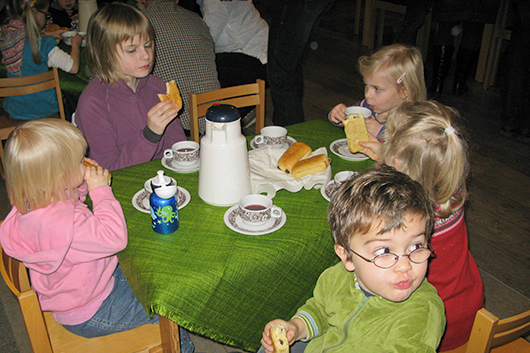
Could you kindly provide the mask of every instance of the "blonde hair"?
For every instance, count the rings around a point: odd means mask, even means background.
[[[404,101],[407,102],[427,101],[427,92],[425,84],[422,55],[416,47],[410,47],[400,44],[394,44],[382,48],[376,52],[369,56],[362,56],[358,59],[359,71],[363,77],[370,77],[376,74],[388,77],[389,81],[394,83],[398,91],[406,90],[407,95]]]
[[[92,73],[106,84],[114,84],[124,79],[124,77],[119,65],[119,55],[116,47],[138,35],[147,41],[154,40],[154,31],[152,26],[146,17],[137,9],[129,5],[121,3],[113,3],[106,5],[102,8],[91,17],[88,27],[88,64]]]
[[[467,195],[466,182],[469,172],[468,145],[465,139],[460,117],[457,111],[434,101],[405,103],[397,108],[387,121],[387,128],[381,156],[382,162],[394,166],[400,171],[409,175],[415,180],[420,182],[434,202],[439,206],[437,217],[445,218],[462,207]]]
[[[41,10],[45,9],[46,5],[49,5],[49,0],[37,0],[29,2],[22,0],[9,0],[6,2],[7,20],[21,20],[24,24],[25,35],[30,44],[33,60],[35,64],[40,65],[42,62],[39,49],[40,44],[40,40],[42,36],[41,31],[37,23],[33,9]]]
[[[45,207],[55,202],[65,198],[64,195],[73,195],[78,185],[73,185],[80,172],[80,166],[87,148],[87,143],[81,132],[70,123],[60,119],[46,118],[29,121],[19,126],[11,134],[6,142],[5,155],[6,177],[6,186],[10,202],[23,214],[35,209]]]

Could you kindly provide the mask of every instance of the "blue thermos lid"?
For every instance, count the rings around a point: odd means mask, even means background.
[[[206,110],[205,119],[211,122],[226,123],[236,121],[240,118],[239,111],[235,106],[227,104],[222,104],[216,103]]]

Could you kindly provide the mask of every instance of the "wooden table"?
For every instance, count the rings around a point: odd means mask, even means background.
[[[328,202],[323,198],[319,189],[303,190],[296,193],[280,190],[272,201],[286,213],[287,221],[282,228],[272,233],[258,236],[243,235],[233,231],[224,224],[223,217],[229,207],[218,207],[207,204],[198,197],[198,172],[187,174],[176,173],[162,167],[160,159],[113,172],[113,189],[124,210],[128,226],[129,240],[127,248],[117,256],[132,288],[149,313],[157,313],[162,316],[161,331],[166,351],[172,351],[171,344],[178,344],[178,332],[174,323],[219,342],[251,351],[257,350],[264,325],[274,318],[289,319],[311,295],[315,284],[322,271],[339,261],[334,252],[333,243],[326,217]],[[171,235],[160,235],[151,230],[150,215],[138,211],[132,206],[131,199],[143,186],[145,180],[156,175],[158,169],[177,180],[178,184],[190,193],[192,201],[179,212],[180,228]],[[330,142],[345,137],[343,130],[323,121],[312,121],[288,127],[289,135],[310,145],[313,150],[324,146],[329,148]],[[333,174],[343,170],[361,170],[374,164],[371,160],[356,162],[343,160],[328,151],[332,161]]]

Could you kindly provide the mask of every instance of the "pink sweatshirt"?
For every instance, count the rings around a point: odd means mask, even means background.
[[[124,216],[120,204],[115,198],[109,186],[98,187],[90,192],[90,197],[93,203],[93,214],[83,202],[86,198],[87,188],[85,181],[78,189],[79,198],[60,201],[43,208],[37,209],[23,215],[14,206],[0,228],[0,242],[7,255],[22,261],[29,270],[32,286],[37,292],[42,310],[52,312],[57,322],[61,324],[72,325],[83,323],[92,317],[112,290],[114,282],[112,275],[118,263],[116,253],[124,249],[127,243],[127,230]]]

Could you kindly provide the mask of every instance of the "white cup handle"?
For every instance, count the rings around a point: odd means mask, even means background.
[[[167,158],[173,158],[173,153],[172,149],[166,149],[164,152],[164,156]]]
[[[281,217],[282,213],[282,211],[280,207],[276,206],[272,206],[271,209],[271,217],[276,218],[277,218]]]
[[[264,139],[262,135],[257,135],[255,138],[255,143],[258,144],[262,144],[264,141]]]
[[[253,187],[253,193],[256,194],[261,194],[266,193],[266,196],[270,198],[271,199],[275,197],[276,195],[276,191],[274,185],[273,185],[269,183],[258,184],[254,189]]]

